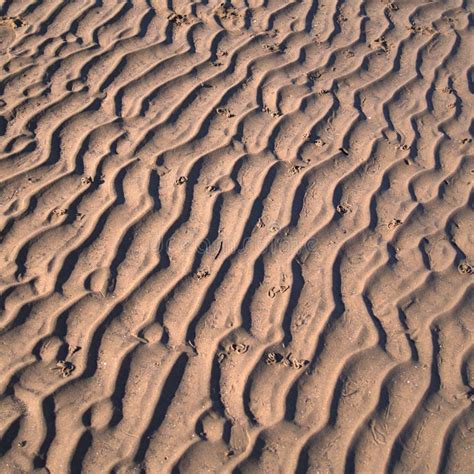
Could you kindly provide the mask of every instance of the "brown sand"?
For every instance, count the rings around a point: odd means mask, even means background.
[[[473,282],[474,248],[472,109],[474,86],[473,0],[235,0],[221,4],[221,0],[3,0],[1,9],[0,154],[0,329],[0,472],[169,473],[344,473],[469,473],[474,467],[474,351]]]

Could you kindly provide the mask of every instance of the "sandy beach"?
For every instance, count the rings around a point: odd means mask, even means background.
[[[474,0],[3,0],[0,13],[0,473],[302,474],[473,473],[474,460],[474,118]]]

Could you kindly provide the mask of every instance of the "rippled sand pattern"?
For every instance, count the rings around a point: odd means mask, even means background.
[[[474,212],[474,149],[472,141],[474,100],[474,2],[470,0],[232,0],[4,0],[0,5],[0,467],[2,473],[379,473],[470,473],[474,464]]]

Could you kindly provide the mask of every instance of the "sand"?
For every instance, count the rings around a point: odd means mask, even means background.
[[[0,7],[0,473],[8,473],[418,473],[469,473],[474,466],[474,243],[473,50],[473,0],[236,0],[224,2],[213,0],[3,0]]]

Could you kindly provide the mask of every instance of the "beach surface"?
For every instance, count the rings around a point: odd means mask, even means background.
[[[232,0],[3,0],[0,9],[0,473],[190,473],[321,473],[471,473],[474,465],[474,144],[473,0]]]

